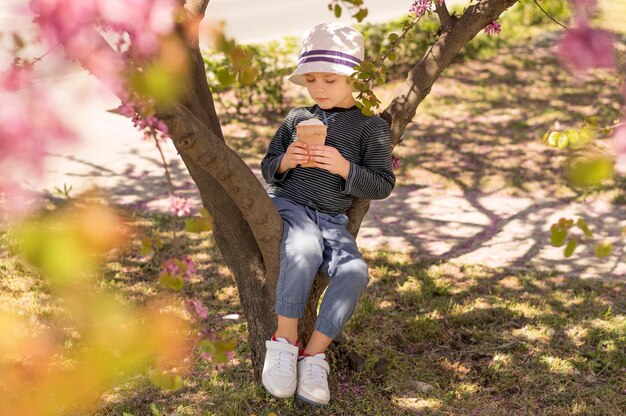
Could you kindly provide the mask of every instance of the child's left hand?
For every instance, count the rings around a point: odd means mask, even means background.
[[[326,170],[331,173],[339,175],[347,180],[350,168],[350,162],[345,159],[336,148],[324,145],[310,145],[309,150],[310,160],[314,162],[316,167]]]

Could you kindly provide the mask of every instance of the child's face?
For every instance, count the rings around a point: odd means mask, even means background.
[[[355,101],[352,95],[353,89],[351,83],[349,83],[348,77],[332,73],[312,72],[304,75],[306,82],[306,86],[309,94],[321,109],[329,109],[335,107],[348,108],[354,105]]]

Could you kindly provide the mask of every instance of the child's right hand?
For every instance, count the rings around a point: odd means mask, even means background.
[[[309,160],[309,154],[306,143],[298,141],[294,141],[287,149],[286,153],[281,162],[279,169],[281,173],[285,171],[296,167],[297,165],[305,163]]]

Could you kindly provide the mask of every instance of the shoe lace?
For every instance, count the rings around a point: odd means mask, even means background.
[[[326,371],[322,366],[315,364],[309,364],[308,368],[308,372],[309,378],[315,382],[320,383],[326,385],[327,383],[327,375]]]
[[[275,367],[278,371],[289,372],[293,372],[295,367],[294,366],[294,354],[284,351],[280,351],[276,357],[275,363]]]

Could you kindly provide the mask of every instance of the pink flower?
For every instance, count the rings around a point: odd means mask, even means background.
[[[162,264],[162,267],[161,274],[166,273],[171,275],[174,276],[178,275],[181,270],[180,263],[180,261],[176,259],[172,258],[171,258]]]
[[[589,17],[593,15],[597,8],[597,0],[571,0],[573,6],[575,19],[578,24],[581,24],[587,21]]]
[[[616,155],[615,170],[622,175],[626,175],[626,118],[621,121],[622,125],[616,128],[613,138],[613,145]]]
[[[184,277],[186,280],[190,280],[196,272],[196,268],[194,263],[192,259],[188,256],[183,256],[182,261],[182,262],[185,266],[185,273]]]
[[[395,170],[400,168],[401,164],[401,163],[400,159],[395,156],[392,155],[392,168]]]
[[[206,319],[208,317],[209,313],[208,309],[205,307],[203,305],[200,301],[194,299],[192,300],[185,300],[184,306],[192,317],[196,316],[202,320]]]
[[[175,197],[170,197],[170,212],[178,217],[182,217],[190,214],[192,207],[192,203],[188,200],[183,198]]]
[[[486,26],[484,30],[486,34],[491,35],[496,35],[500,34],[501,30],[501,26],[499,22],[495,21],[492,22],[492,23]]]
[[[565,34],[559,41],[557,45],[557,56],[563,65],[570,68],[577,75],[581,75],[593,68],[611,68],[615,66],[615,51],[613,46],[615,39],[613,35],[603,30],[594,29],[584,24],[576,28],[568,30]]]
[[[431,0],[413,0],[413,2],[410,7],[409,9],[409,13],[415,13],[416,17],[420,17],[425,14],[429,7],[431,3]]]

